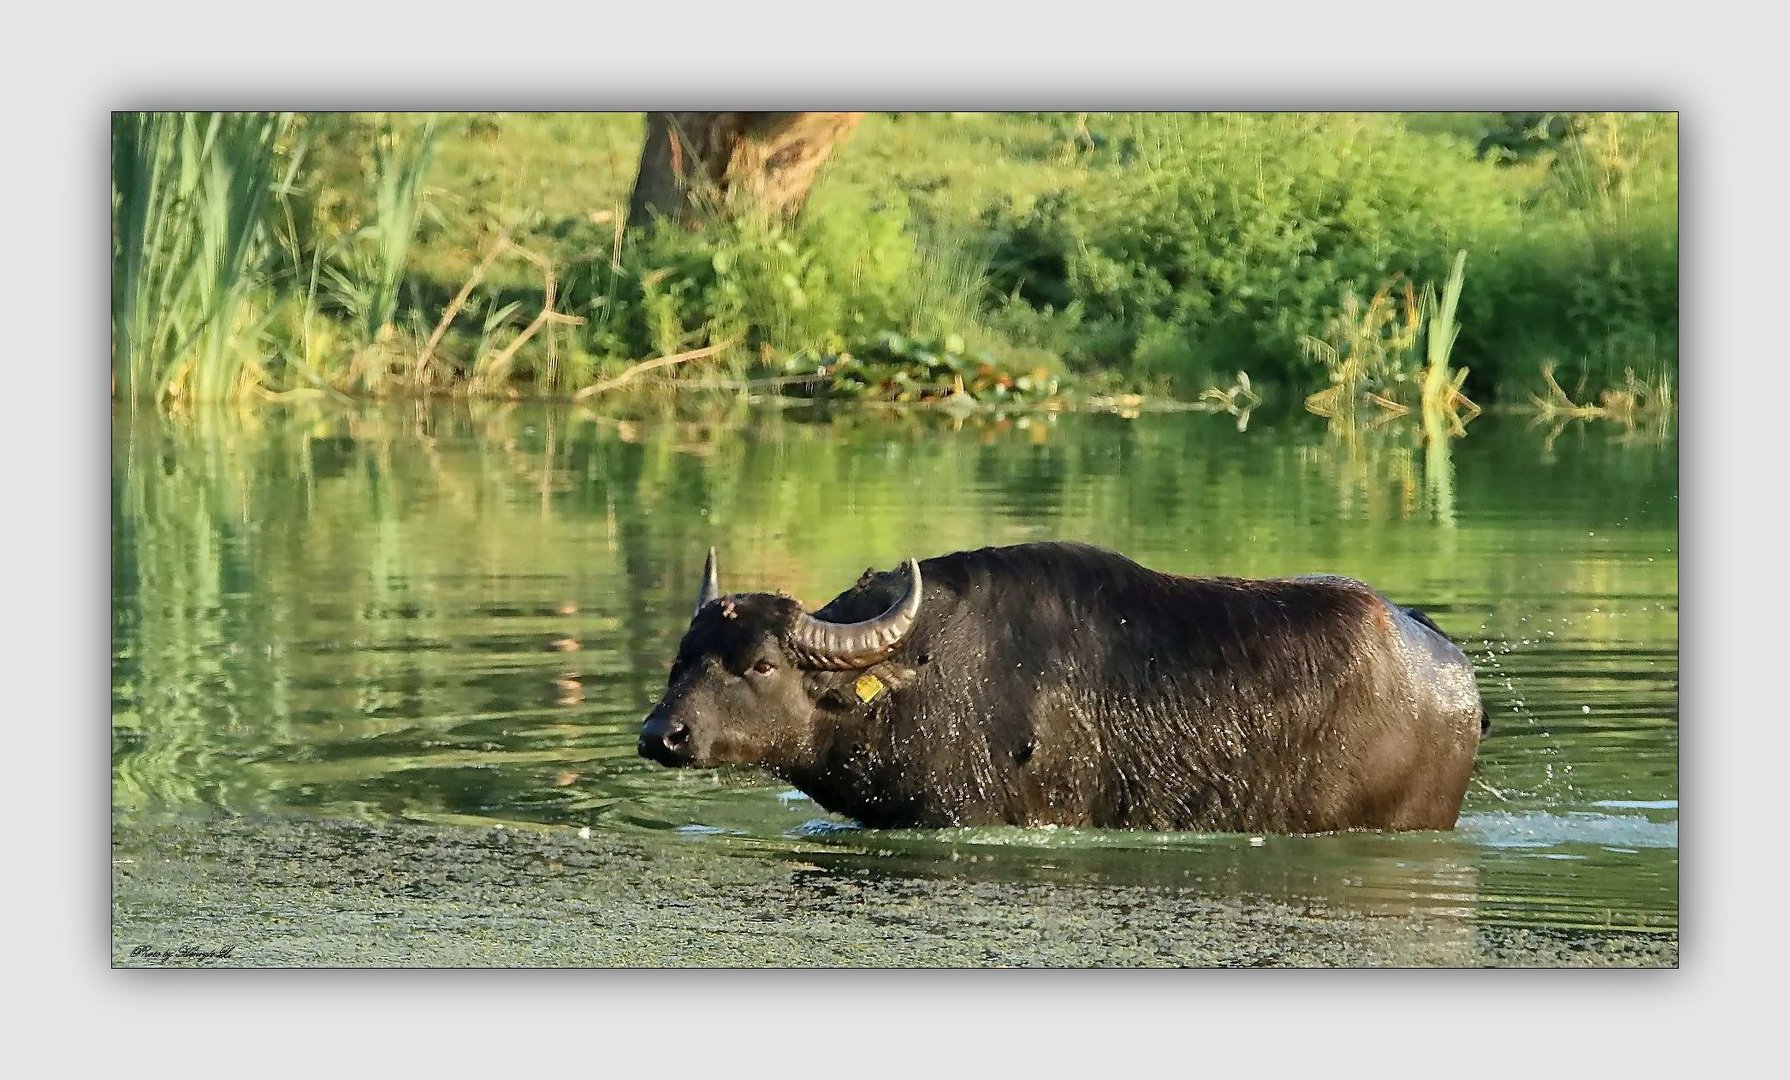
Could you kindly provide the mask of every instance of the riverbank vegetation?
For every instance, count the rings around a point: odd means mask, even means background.
[[[720,391],[944,402],[1073,401],[1136,393],[1194,401],[1237,390],[1297,401],[1338,388],[1411,406],[1426,386],[1457,417],[1480,405],[1579,402],[1669,408],[1678,363],[1676,117],[1665,114],[1014,114],[869,114],[833,152],[793,222],[714,214],[690,227],[627,228],[627,209],[646,126],[641,114],[120,114],[114,118],[113,370],[117,397],[140,400],[441,394],[585,399],[618,390]]]

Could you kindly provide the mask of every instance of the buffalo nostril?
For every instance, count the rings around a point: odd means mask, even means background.
[[[638,751],[641,756],[668,766],[687,765],[695,755],[693,732],[689,724],[658,715],[647,718],[639,737]]]

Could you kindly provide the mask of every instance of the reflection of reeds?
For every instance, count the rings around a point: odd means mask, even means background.
[[[1424,479],[1426,500],[1437,521],[1447,528],[1453,528],[1456,522],[1453,466],[1451,448],[1451,436],[1462,432],[1444,430],[1444,422],[1459,428],[1460,422],[1452,411],[1444,408],[1427,407],[1423,411],[1424,445]]]
[[[1423,494],[1415,454],[1407,428],[1345,422],[1333,417],[1327,438],[1297,450],[1300,459],[1315,470],[1335,495],[1338,517],[1344,520],[1359,519],[1382,521],[1410,519],[1418,510]]]
[[[120,807],[159,801],[228,801],[235,771],[229,766],[231,734],[264,719],[249,703],[277,713],[283,705],[284,681],[265,677],[266,669],[245,645],[256,625],[281,617],[264,606],[247,612],[231,603],[232,582],[244,571],[236,543],[255,515],[249,490],[264,478],[240,448],[262,434],[257,414],[185,413],[179,425],[161,422],[148,410],[116,431],[113,485],[114,589],[129,596],[128,603],[114,614],[114,730],[133,732],[129,752],[121,753],[114,772],[114,797]]]

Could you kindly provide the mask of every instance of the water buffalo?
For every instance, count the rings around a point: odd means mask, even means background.
[[[1355,829],[1451,829],[1456,821],[1482,731],[1480,699],[1467,657],[1422,613],[1398,607],[1361,582],[1330,575],[1279,580],[1185,577],[1155,572],[1113,552],[1072,543],[1038,543],[949,554],[874,572],[812,614],[784,594],[720,594],[712,549],[694,614],[671,668],[666,693],[642,725],[640,754],[670,767],[760,766],[801,789],[823,807],[874,828],[998,824],[1300,833]]]

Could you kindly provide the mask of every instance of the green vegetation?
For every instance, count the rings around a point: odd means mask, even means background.
[[[369,221],[349,234],[339,243],[340,265],[330,267],[328,274],[342,308],[349,314],[362,346],[390,338],[420,207],[421,184],[434,146],[435,124],[431,118],[407,143],[401,142],[388,123],[382,126],[373,144],[374,213]]]
[[[1452,369],[1449,360],[1460,329],[1456,316],[1463,285],[1467,252],[1457,253],[1442,299],[1426,283],[1420,298],[1407,282],[1401,302],[1393,300],[1390,286],[1383,287],[1364,306],[1353,296],[1344,297],[1343,310],[1328,323],[1329,339],[1304,336],[1299,342],[1307,356],[1323,364],[1331,385],[1305,399],[1309,411],[1354,423],[1362,405],[1374,405],[1386,415],[1401,415],[1420,406],[1427,419],[1447,419],[1457,434],[1464,430],[1459,414],[1478,415],[1479,407],[1461,392],[1469,369]]]
[[[843,397],[870,397],[901,402],[953,399],[968,395],[979,401],[1020,401],[1052,398],[1058,393],[1063,376],[1046,366],[1015,375],[1005,369],[990,351],[968,352],[964,339],[954,334],[940,340],[912,340],[887,332],[870,342],[862,355],[843,353],[821,369],[826,392]]]
[[[256,340],[263,331],[270,303],[266,220],[271,200],[290,171],[282,169],[277,148],[291,130],[291,117],[278,114],[118,114],[113,120],[114,244],[113,286],[114,372],[119,396],[214,399],[233,395],[257,367]]]
[[[1431,323],[1448,308],[1447,387],[1476,401],[1525,402],[1553,378],[1577,399],[1635,384],[1670,388],[1677,368],[1676,118],[1668,114],[871,114],[833,156],[794,225],[720,219],[692,232],[627,233],[621,226],[644,125],[639,114],[484,114],[430,117],[121,115],[115,125],[114,351],[119,396],[160,398],[430,392],[565,397],[596,387],[776,386],[794,392],[927,400],[1049,385],[1058,396],[1132,390],[1195,400],[1247,371],[1264,394],[1297,400],[1333,382],[1338,363],[1359,364],[1372,392],[1438,378]],[[1473,269],[1451,305],[1432,299],[1464,250]],[[644,372],[641,360],[682,357]]]

